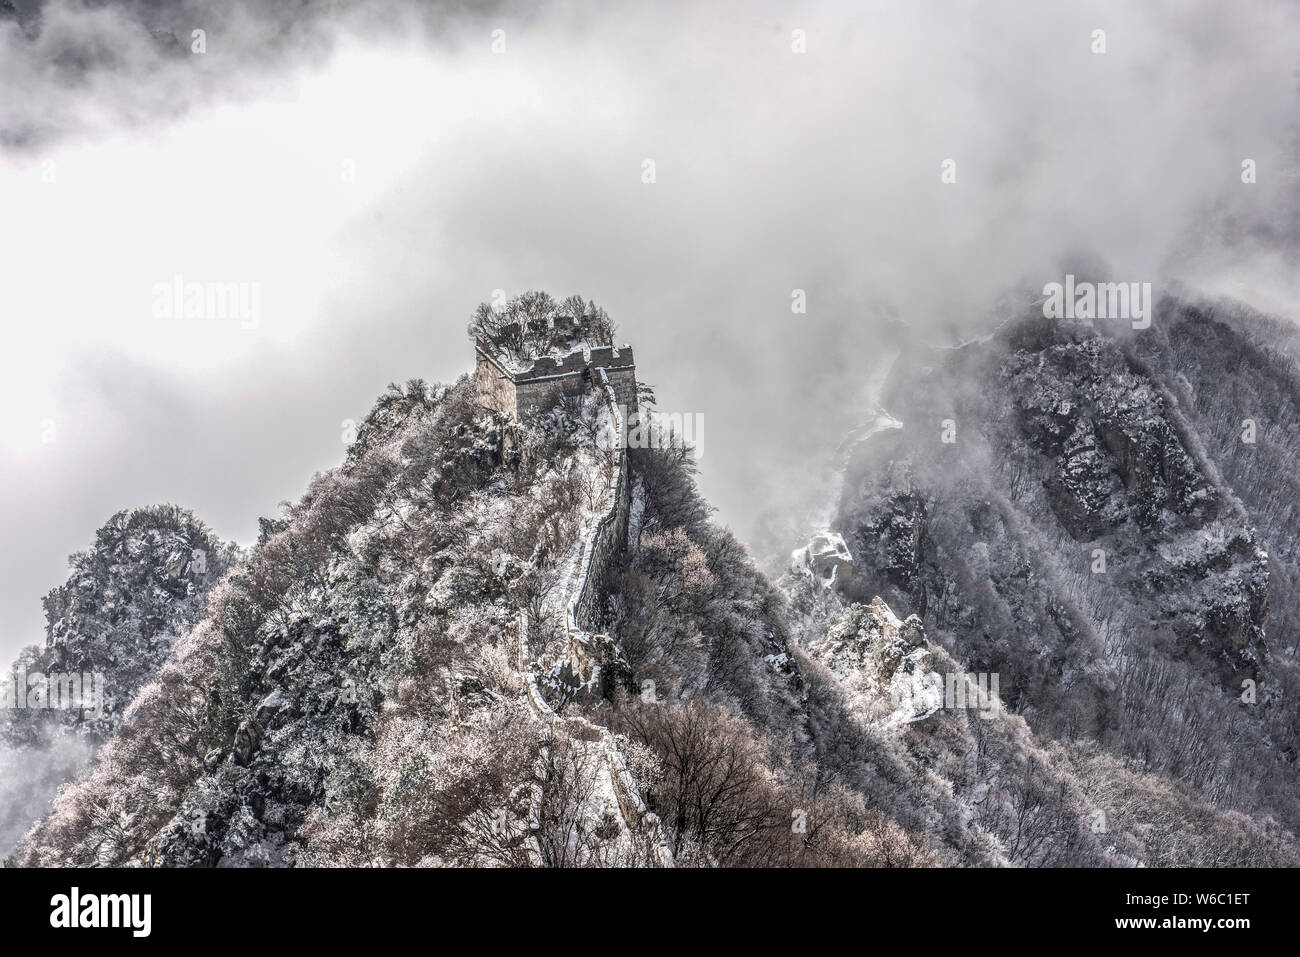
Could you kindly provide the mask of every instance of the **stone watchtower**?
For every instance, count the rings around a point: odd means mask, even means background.
[[[575,337],[577,322],[570,317],[557,317],[551,326],[551,347],[545,355],[523,360],[511,357],[483,337],[475,338],[476,364],[476,396],[481,405],[515,417],[553,405],[562,396],[583,395],[602,385],[599,369],[615,393],[617,403],[631,411],[636,409],[636,382],[634,357],[630,346],[590,346]],[[504,331],[507,336],[513,331],[508,325]]]

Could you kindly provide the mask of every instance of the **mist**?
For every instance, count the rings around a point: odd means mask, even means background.
[[[88,764],[93,754],[93,749],[85,739],[70,735],[57,735],[42,743],[38,751],[12,749],[6,745],[0,745],[0,858],[9,853],[30,825],[47,811],[60,785],[72,778]]]
[[[0,355],[0,535],[0,651],[6,659],[43,635],[40,596],[64,577],[65,562],[115,510],[167,500],[192,509],[223,537],[251,544],[258,521],[343,457],[347,420],[359,421],[389,380],[452,380],[472,368],[465,324],[478,301],[535,288],[593,298],[617,320],[664,412],[701,413],[707,426],[699,479],[720,520],[748,541],[791,533],[817,504],[838,439],[868,414],[869,386],[900,322],[939,344],[985,332],[1086,253],[1117,279],[1194,286],[1289,315],[1296,302],[1297,183],[1296,4],[1074,3],[1042,9],[1023,3],[713,3],[693,7],[565,3],[541,7],[306,4],[289,15],[270,4],[82,5],[25,3],[0,23],[0,242],[6,347]],[[157,318],[152,290],[180,275],[191,282],[258,284],[259,321]],[[1257,182],[1242,183],[1244,160],[1255,161]]]

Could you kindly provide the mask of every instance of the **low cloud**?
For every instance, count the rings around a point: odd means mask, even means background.
[[[192,508],[222,535],[251,541],[258,517],[342,457],[340,422],[361,416],[389,380],[454,378],[472,365],[463,327],[474,305],[497,289],[582,292],[619,320],[664,411],[703,415],[709,434],[700,480],[723,520],[751,539],[761,515],[783,519],[816,506],[837,439],[863,415],[868,374],[891,349],[891,319],[944,342],[979,333],[1086,253],[1125,281],[1188,282],[1281,309],[1295,301],[1297,131],[1294,3],[1233,8],[1219,3],[944,3],[627,5],[597,3],[532,6],[276,4],[24,4],[0,28],[0,179],[7,344],[0,361],[3,559],[0,563],[0,654],[40,637],[39,595],[62,578],[63,560],[117,509],[164,499]],[[151,290],[178,275],[203,283],[259,283],[260,324],[154,317]],[[1243,160],[1255,160],[1257,183],[1241,182]],[[206,53],[192,53],[193,30],[204,29]],[[807,312],[791,312],[794,290],[804,290]],[[1106,53],[1092,53],[1096,29],[1105,30]],[[794,30],[804,30],[807,53],[793,52]]]

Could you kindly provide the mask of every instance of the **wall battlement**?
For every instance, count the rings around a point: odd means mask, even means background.
[[[537,357],[527,368],[516,367],[488,341],[480,337],[475,340],[476,364],[476,394],[481,405],[516,417],[554,404],[563,395],[584,395],[601,388],[596,371],[602,369],[618,403],[632,410],[636,408],[635,360],[630,345],[590,347],[576,346],[564,354]],[[567,334],[578,325],[570,317],[559,317],[554,322],[553,330],[568,343]]]

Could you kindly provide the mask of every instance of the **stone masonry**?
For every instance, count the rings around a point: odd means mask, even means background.
[[[600,388],[597,370],[603,369],[619,405],[636,410],[636,377],[633,353],[630,346],[577,347],[562,355],[540,356],[526,365],[512,363],[482,337],[475,340],[476,360],[476,393],[480,404],[515,417],[552,406],[563,395],[584,395]]]

